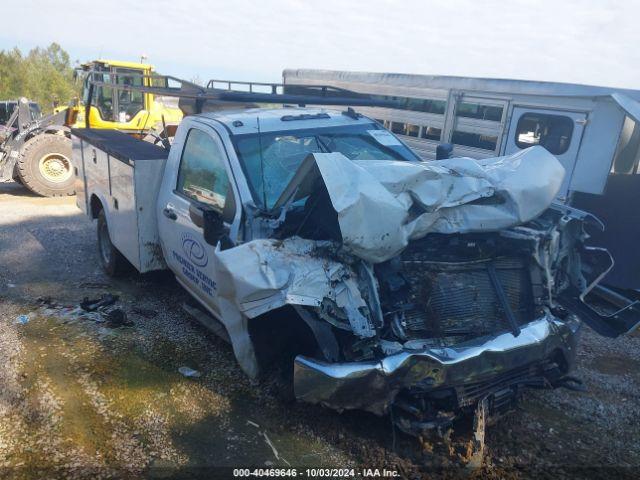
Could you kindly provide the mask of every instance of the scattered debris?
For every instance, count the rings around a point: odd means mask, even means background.
[[[267,435],[266,432],[261,432],[262,436],[264,437],[265,441],[267,444],[271,449],[274,455],[277,460],[281,460],[287,464],[287,465],[291,465],[290,464],[287,460],[280,456],[277,450]]]
[[[484,460],[485,444],[485,431],[487,416],[489,408],[489,399],[486,397],[479,401],[476,409],[473,423],[474,427],[473,437],[469,443],[467,455],[470,461],[467,464],[467,468],[472,469],[477,469],[481,468]]]
[[[53,316],[64,319],[66,321],[90,320],[96,323],[103,323],[110,328],[116,328],[134,325],[132,321],[128,319],[126,312],[121,309],[113,306],[118,301],[118,296],[107,293],[102,295],[96,299],[90,299],[86,297],[80,302],[79,306],[60,304],[56,302],[49,296],[37,299],[41,305],[41,311],[44,315]]]
[[[268,436],[265,431],[259,430],[258,434],[264,438],[265,442],[270,448],[272,450],[273,454],[276,459],[285,463],[289,466],[291,465],[285,458],[280,456],[278,451],[273,443]],[[260,428],[258,424],[247,419],[247,425],[253,426],[258,429]]]
[[[201,373],[198,371],[185,366],[178,368],[179,373],[186,377],[193,378],[197,378],[201,376]]]
[[[83,310],[91,312],[95,311],[99,309],[114,305],[119,298],[120,297],[109,294],[104,294],[98,299],[88,299],[86,296],[80,304],[80,306]]]
[[[30,319],[28,315],[24,315],[24,314],[18,316],[15,321],[15,324],[24,324],[28,323]]]

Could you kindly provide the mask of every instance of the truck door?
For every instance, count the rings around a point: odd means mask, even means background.
[[[579,149],[586,118],[586,113],[550,110],[518,106],[514,107],[504,154],[507,155],[512,154],[522,149],[537,145],[543,146],[551,153],[555,155],[564,167],[566,172],[562,186],[558,195],[560,199],[565,200]]]
[[[179,280],[190,292],[213,310],[219,312],[215,271],[215,246],[205,242],[202,229],[194,224],[190,216],[189,207],[193,204],[211,207],[219,212],[227,224],[233,223],[236,202],[234,191],[230,183],[230,174],[225,150],[216,132],[208,126],[194,122],[184,134],[184,141],[178,137],[173,145],[183,145],[182,152],[171,152],[180,158],[171,158],[167,165],[167,170],[159,196],[158,213],[158,224],[166,261]]]

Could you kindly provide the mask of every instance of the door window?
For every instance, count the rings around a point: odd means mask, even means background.
[[[121,123],[125,123],[130,121],[134,118],[136,114],[144,109],[144,100],[143,93],[138,91],[129,91],[118,89],[118,110],[117,121]],[[143,78],[141,77],[142,71],[133,69],[120,68],[116,68],[117,78],[117,85],[143,86]],[[128,73],[132,75],[125,75]]]
[[[569,148],[574,128],[574,123],[572,119],[566,116],[528,112],[522,115],[518,122],[515,135],[515,142],[518,147],[522,149],[536,145],[540,145],[544,147],[551,153],[555,155],[560,155],[565,153]]]
[[[455,130],[452,135],[451,141],[455,144],[475,148],[486,150],[495,151],[497,146],[498,138],[496,135],[489,135],[478,133],[463,131],[459,130]]]
[[[482,120],[496,121],[497,122],[501,121],[503,112],[503,106],[487,105],[477,103],[463,102],[458,105],[456,112],[457,117],[463,117]]]
[[[182,194],[199,202],[213,206],[222,213],[227,203],[232,206],[233,202],[226,202],[229,191],[229,180],[225,166],[225,155],[218,145],[210,135],[198,129],[191,129],[188,133],[181,159],[178,176],[177,191]]]
[[[36,120],[41,118],[42,117],[42,113],[40,107],[37,103],[31,102],[29,104],[29,108],[31,119],[32,120]]]
[[[113,102],[114,104],[113,87],[97,86],[95,89],[95,104],[103,121],[113,121],[114,117]],[[101,82],[108,83],[112,82],[110,74],[97,74],[93,78]]]

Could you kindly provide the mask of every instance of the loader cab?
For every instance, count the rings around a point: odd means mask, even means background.
[[[99,60],[82,65],[83,77],[83,104],[86,105],[89,94],[88,72],[92,72],[96,80],[107,82],[115,81],[116,86],[94,86],[92,105],[89,112],[91,128],[114,129],[143,132],[150,129],[164,121],[171,124],[178,123],[182,117],[181,111],[176,108],[167,107],[152,94],[118,89],[117,85],[148,86],[151,79],[142,77],[154,74],[153,66],[147,64],[128,62]],[[85,127],[84,108],[81,108],[75,128]]]
[[[144,125],[152,99],[147,95],[140,92],[132,92],[105,86],[97,86],[94,92],[94,104],[90,110],[90,124],[96,128],[140,129],[145,127]],[[93,71],[98,80],[109,81],[112,74],[118,74],[118,84],[143,86],[143,79],[139,76],[151,74],[151,66],[143,64],[133,65],[123,65],[119,62],[112,63],[102,62],[93,62],[82,67],[86,72]],[[86,103],[88,96],[88,75],[85,75],[83,87],[83,103]]]
[[[9,101],[0,101],[0,125],[4,125],[8,122],[16,108],[18,104],[18,100],[13,100]],[[32,121],[38,120],[42,117],[42,113],[39,105],[35,102],[29,102],[29,119]]]

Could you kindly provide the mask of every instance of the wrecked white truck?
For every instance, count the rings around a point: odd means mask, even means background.
[[[570,376],[582,321],[611,337],[633,330],[638,323],[635,305],[609,313],[586,306],[585,299],[613,263],[607,251],[585,247],[583,223],[598,221],[583,212],[552,203],[565,175],[562,165],[542,147],[533,147],[511,156],[481,160],[462,158],[423,162],[388,130],[349,109],[343,112],[317,108],[288,107],[272,109],[240,109],[188,115],[179,126],[169,150],[117,132],[86,129],[72,131],[78,207],[97,220],[99,257],[107,273],[118,274],[130,263],[140,272],[169,268],[180,283],[214,319],[208,324],[228,338],[242,370],[253,377],[280,361],[288,362],[297,399],[338,409],[363,409],[382,416],[392,410],[395,425],[411,435],[445,425],[483,402],[491,416],[508,410],[524,387],[579,387],[579,380]],[[190,105],[229,100],[211,88],[189,94]],[[313,103],[288,97],[281,102]]]

